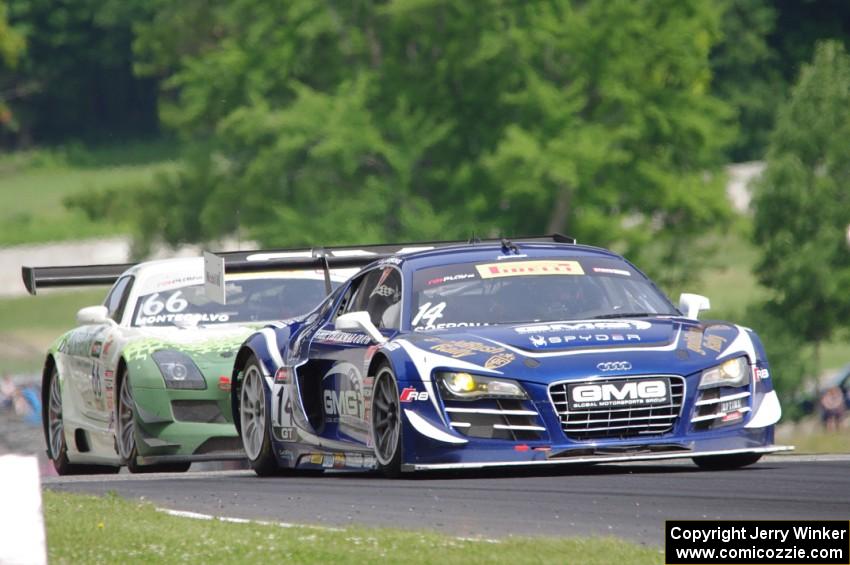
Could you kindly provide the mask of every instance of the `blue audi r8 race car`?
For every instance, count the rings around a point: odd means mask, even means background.
[[[261,476],[287,469],[376,468],[391,476],[407,471],[502,466],[580,464],[691,457],[699,467],[714,469],[736,468],[755,463],[763,454],[792,448],[774,445],[774,426],[782,415],[762,343],[752,330],[729,322],[697,320],[699,312],[708,308],[708,298],[684,293],[677,309],[638,268],[617,254],[557,235],[524,239],[376,247],[374,255],[327,258],[319,251],[313,259],[280,263],[287,269],[368,265],[336,290],[311,314],[267,327],[247,338],[237,355],[232,378],[232,412],[251,466]],[[241,266],[224,264],[227,271],[238,271]]]

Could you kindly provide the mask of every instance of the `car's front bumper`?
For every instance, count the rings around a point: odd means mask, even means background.
[[[136,425],[136,438],[140,464],[241,459],[245,457],[239,437],[229,415],[229,396],[216,389],[198,390],[179,390],[136,387],[133,392],[137,410]],[[178,410],[177,406],[182,406],[183,414]],[[192,407],[198,407],[193,414]]]

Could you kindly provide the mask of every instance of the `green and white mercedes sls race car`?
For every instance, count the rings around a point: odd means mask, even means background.
[[[113,284],[103,304],[84,308],[77,313],[78,326],[58,338],[48,350],[42,377],[43,423],[48,455],[59,474],[116,472],[125,464],[131,472],[160,471],[185,471],[193,461],[243,459],[244,451],[232,421],[230,402],[230,378],[235,353],[245,338],[271,320],[279,320],[307,312],[347,277],[345,272],[263,270],[264,255],[236,252],[248,263],[257,258],[254,271],[225,277],[209,255],[206,270],[204,258],[197,257],[146,262],[135,265],[109,265],[78,267],[23,267],[24,283],[33,295],[37,288]]]

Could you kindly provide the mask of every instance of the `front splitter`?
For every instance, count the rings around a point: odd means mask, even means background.
[[[403,471],[445,470],[454,469],[476,469],[498,467],[538,466],[601,463],[612,463],[636,461],[681,459],[708,456],[744,454],[763,454],[790,451],[794,450],[794,446],[773,445],[763,447],[726,450],[651,454],[639,454],[608,456],[575,457],[534,461],[517,461],[466,463],[407,464],[402,466]]]

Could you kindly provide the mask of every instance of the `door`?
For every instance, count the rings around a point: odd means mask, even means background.
[[[330,316],[326,324],[315,333],[309,347],[309,362],[299,370],[299,385],[306,408],[309,403],[313,408],[307,412],[316,431],[324,437],[366,446],[371,443],[369,408],[372,382],[367,373],[369,362],[376,346],[366,332],[340,331],[335,326],[335,319],[345,312],[368,311],[372,321],[384,335],[391,338],[398,331],[401,305],[401,273],[395,266],[374,268],[353,280],[344,294],[334,315]]]
[[[127,276],[121,278],[113,285],[104,303],[107,309],[108,321],[101,323],[82,326],[76,329],[69,337],[67,344],[67,359],[73,390],[78,395],[77,402],[86,418],[108,424],[110,419],[112,406],[111,398],[114,369],[106,365],[106,347],[117,339],[121,329],[118,323],[122,318],[126,303],[133,281],[133,277]]]

